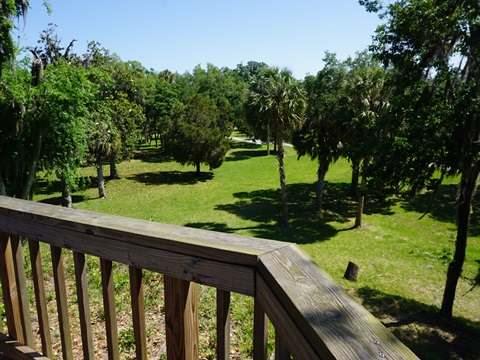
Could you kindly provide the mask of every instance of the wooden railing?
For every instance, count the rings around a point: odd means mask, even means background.
[[[230,301],[232,292],[254,297],[253,359],[266,359],[268,319],[275,329],[275,359],[416,359],[415,355],[372,315],[352,298],[294,244],[251,238],[63,208],[0,196],[0,229],[1,239],[0,270],[6,326],[6,334],[0,337],[0,353],[14,359],[53,358],[51,331],[39,243],[46,243],[50,248],[62,354],[63,359],[73,359],[72,332],[80,331],[84,359],[95,359],[95,352],[91,324],[85,255],[100,258],[106,340],[109,359],[120,359],[112,265],[120,263],[129,265],[132,316],[137,359],[146,359],[148,354],[146,333],[142,271],[149,270],[164,275],[164,310],[166,333],[166,351],[168,359],[198,359],[199,318],[197,307],[197,283],[217,288],[216,307],[216,359],[227,359],[230,355]],[[63,253],[73,252],[76,295],[78,306],[79,328],[71,329],[65,280]],[[31,275],[26,280],[22,243],[29,247]],[[28,282],[33,282],[36,307],[36,313],[32,314],[27,288]],[[35,333],[42,343],[36,349],[32,326],[32,316],[38,324]]]

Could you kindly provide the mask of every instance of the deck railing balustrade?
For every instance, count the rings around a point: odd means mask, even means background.
[[[164,310],[166,333],[166,352],[168,359],[197,359],[199,346],[198,283],[216,288],[216,359],[228,359],[230,355],[230,301],[232,292],[254,297],[253,359],[266,359],[268,320],[275,328],[275,359],[412,359],[417,357],[372,315],[341,288],[297,246],[293,244],[163,224],[59,207],[0,196],[0,272],[6,328],[0,338],[0,354],[13,359],[48,359],[54,356],[45,288],[39,245],[45,242],[50,248],[62,354],[63,359],[74,359],[72,332],[81,332],[83,359],[95,359],[95,353],[90,314],[86,255],[100,258],[105,328],[109,359],[120,359],[113,278],[113,263],[118,262],[129,266],[132,317],[137,359],[148,359],[142,271],[149,270],[164,275]],[[63,255],[67,251],[73,252],[79,330],[70,326]],[[29,248],[32,278],[26,279],[22,243]],[[33,282],[36,313],[32,314],[27,288],[27,281]],[[41,347],[36,349],[32,327],[32,316],[36,316]]]

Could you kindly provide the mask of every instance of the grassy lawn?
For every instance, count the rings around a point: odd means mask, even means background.
[[[323,213],[317,214],[312,213],[316,178],[316,162],[303,158],[298,160],[293,148],[287,148],[286,165],[288,188],[290,227],[286,229],[276,226],[280,213],[279,178],[275,156],[266,156],[265,147],[246,142],[234,142],[224,165],[211,172],[205,167],[201,175],[196,176],[194,167],[182,166],[173,162],[151,146],[140,150],[133,160],[118,165],[120,179],[107,181],[107,199],[97,199],[96,174],[93,168],[86,168],[83,175],[90,179],[85,190],[75,194],[74,201],[75,208],[186,226],[298,243],[314,260],[372,312],[423,359],[480,359],[480,289],[469,290],[480,265],[476,260],[480,260],[480,222],[476,210],[473,218],[465,268],[459,285],[454,311],[455,319],[450,323],[436,317],[442,297],[447,265],[453,254],[455,235],[455,180],[444,185],[435,200],[431,213],[420,219],[430,200],[430,194],[426,193],[411,201],[393,200],[387,204],[372,203],[367,198],[363,228],[353,229],[356,205],[347,195],[351,173],[349,163],[344,160],[337,162],[328,173]],[[54,204],[60,204],[57,182],[43,179],[37,184],[34,200]],[[361,267],[358,280],[355,284],[344,280],[343,275],[349,260]]]

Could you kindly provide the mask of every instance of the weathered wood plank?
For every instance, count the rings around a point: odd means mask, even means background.
[[[314,360],[318,359],[327,360],[334,360],[334,357],[326,355],[326,351],[324,351],[324,356],[320,357],[300,331],[279,300],[269,287],[269,286],[260,275],[257,278],[257,290],[256,301],[263,304],[266,311],[276,330],[283,338],[294,358]],[[320,338],[318,341],[321,342]]]
[[[136,359],[141,360],[146,360],[147,358],[146,336],[145,313],[142,269],[139,269],[131,266],[129,267],[130,281],[130,287],[132,306],[132,312],[133,326],[136,348]]]
[[[20,314],[22,323],[24,344],[30,347],[34,347],[33,333],[32,330],[30,310],[27,289],[25,271],[25,267],[23,257],[22,244],[19,236],[11,235],[12,248],[14,264],[15,274],[17,286],[17,295],[19,296]]]
[[[230,296],[231,296],[230,292],[217,289],[216,303],[217,313],[217,360],[226,360],[230,358]]]
[[[113,269],[112,262],[104,259],[100,259],[102,283],[102,289],[105,318],[107,343],[108,357],[109,360],[120,360],[118,338],[118,334],[116,317],[115,296],[114,290]]]
[[[7,320],[7,328],[11,337],[28,346],[33,347],[33,339],[26,286],[23,259],[20,238],[15,235],[9,235],[2,233],[0,238],[1,244],[0,258],[1,264],[1,278],[5,309]]]
[[[264,308],[258,298],[255,298],[254,303],[254,327],[253,332],[254,336],[253,343],[253,360],[263,360],[267,359],[268,341],[268,318]]]
[[[92,330],[91,323],[92,325],[89,305],[88,288],[85,255],[82,253],[74,252],[73,254],[75,273],[77,296],[78,302],[80,326],[81,330],[82,346],[83,353],[86,360],[94,359],[94,351]]]
[[[39,360],[50,360],[49,358],[41,355],[30,348],[9,337],[5,335],[0,333],[0,353],[12,359],[19,360],[30,360],[34,359]]]
[[[166,339],[167,347],[167,359],[197,360],[199,355],[198,353],[199,337],[198,312],[198,286],[193,283],[167,276],[164,279],[165,305]]]
[[[1,202],[0,213],[1,230],[3,225],[2,217],[8,218],[12,221],[20,222],[12,226],[5,225],[5,230],[10,233],[27,230],[32,223],[47,225],[59,230],[66,229],[80,233],[87,233],[106,238],[114,238],[130,244],[139,244],[153,248],[176,252],[180,246],[183,254],[236,264],[255,266],[258,255],[284,247],[284,243],[278,241],[268,240],[259,241],[254,238],[178,226],[97,213],[81,210],[70,209],[6,197],[0,197]],[[41,232],[36,235],[42,236]]]
[[[21,328],[21,324],[19,316],[19,312],[14,310],[14,308],[18,308],[17,298],[16,294],[17,290],[15,279],[13,260],[13,256],[11,246],[10,236],[5,233],[0,233],[0,264],[1,262],[0,274],[2,286],[2,292],[6,318],[7,327],[10,337],[17,339],[21,336],[23,332]]]
[[[52,265],[56,295],[57,310],[59,322],[59,326],[62,348],[63,360],[73,360],[73,349],[70,329],[67,296],[62,249],[55,246],[50,246],[51,251]]]
[[[274,295],[282,307],[269,312],[266,308],[268,316],[272,313],[289,314],[292,322],[296,323],[301,334],[305,336],[320,357],[325,358],[348,359],[357,359],[376,358],[381,353],[389,359],[416,359],[418,358],[372,315],[339,286],[302,251],[295,244],[277,251],[261,256],[259,263],[259,273],[272,293],[269,297],[264,295],[263,304],[269,304]],[[296,356],[289,341],[288,346],[293,355]],[[281,333],[283,339],[287,342],[286,333]],[[262,283],[257,280],[257,286]],[[276,327],[282,324],[274,323]]]
[[[28,242],[33,281],[39,327],[39,333],[42,345],[42,351],[44,355],[50,358],[53,358],[53,352],[49,322],[48,317],[47,300],[46,302],[45,288],[43,276],[43,270],[39,242],[28,239]]]
[[[15,233],[19,232],[32,239],[48,243],[60,247],[110,260],[153,271],[188,281],[191,281],[226,290],[252,296],[254,292],[254,267],[221,262],[196,256],[187,255],[178,252],[184,250],[184,243],[179,243],[175,252],[167,251],[138,244],[121,241],[111,238],[99,237],[86,232],[79,232],[72,228],[60,228],[28,221],[28,219],[18,219],[10,217],[3,217],[0,213],[0,229],[4,228],[8,231]],[[227,236],[225,241],[227,242],[231,239]]]
[[[278,330],[276,328],[275,333],[275,360],[290,360],[291,356],[289,351],[288,350],[287,346],[283,340]]]

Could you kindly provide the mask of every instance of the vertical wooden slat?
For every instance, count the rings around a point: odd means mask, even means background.
[[[291,356],[291,355],[285,343],[282,339],[278,331],[276,329],[275,332],[275,360],[290,360]]]
[[[24,343],[29,347],[33,349],[34,345],[29,302],[26,281],[25,270],[22,247],[20,236],[11,236],[14,265],[19,301],[23,333]]]
[[[73,360],[72,342],[69,323],[69,319],[67,297],[65,281],[65,277],[62,250],[61,248],[51,245],[51,250],[52,264],[54,279],[56,295],[58,317],[59,319],[59,328],[61,339],[63,360]]]
[[[82,348],[85,360],[94,359],[94,352],[91,319],[88,294],[88,283],[87,279],[85,255],[82,253],[74,252],[73,255],[74,261],[76,285],[78,302],[80,323],[82,342]]]
[[[226,360],[230,358],[230,292],[218,289],[217,290],[217,356],[217,360]]]
[[[1,277],[5,309],[7,318],[7,326],[10,336],[19,342],[33,348],[33,338],[26,285],[24,265],[20,237],[6,234],[2,234],[1,239],[1,253],[0,257],[1,263]]]
[[[194,360],[198,359],[198,341],[199,337],[198,318],[198,288],[197,284],[168,276],[164,276],[165,305],[166,339],[167,347],[167,359],[177,359]]]
[[[144,298],[143,287],[142,270],[129,265],[131,298],[132,304],[132,311],[133,325],[136,347],[136,360],[147,360],[146,335],[145,321]]]
[[[39,244],[37,241],[29,240],[29,249],[33,280],[39,326],[39,330],[42,346],[42,351],[45,356],[49,358],[53,358],[53,351],[48,317],[48,313],[43,275],[43,271]]]
[[[119,360],[120,358],[119,352],[118,335],[116,316],[114,286],[113,275],[112,262],[104,259],[100,259],[101,272],[102,276],[102,288],[104,309],[105,315],[106,331],[108,355],[108,360]]]
[[[18,340],[22,333],[20,320],[18,311],[14,310],[18,308],[16,291],[17,293],[13,264],[14,265],[10,239],[9,235],[5,233],[0,233],[1,248],[0,255],[1,267],[0,274],[2,286],[2,291],[6,317],[7,328],[9,336]]]
[[[254,301],[254,328],[253,351],[253,360],[263,360],[267,359],[267,355],[268,333],[268,319],[266,314],[264,310],[259,301],[256,298]]]

